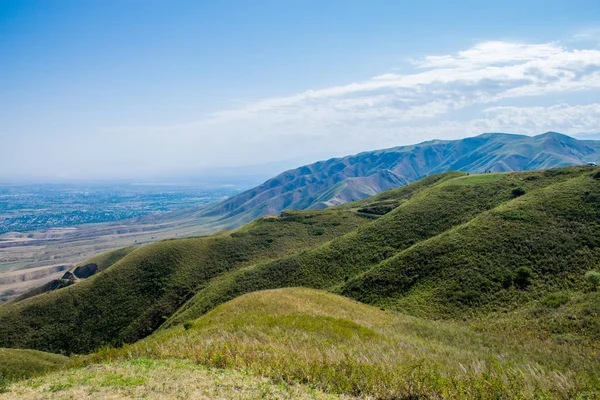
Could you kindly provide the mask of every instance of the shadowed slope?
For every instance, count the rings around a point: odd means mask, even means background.
[[[159,326],[187,300],[211,279],[225,272],[260,261],[280,257],[323,242],[348,232],[369,221],[355,213],[348,211],[323,212],[314,211],[291,213],[281,217],[270,217],[259,220],[231,233],[224,232],[213,236],[164,241],[141,247],[101,273],[66,288],[0,307],[0,344],[6,347],[25,347],[52,351],[87,352],[107,343],[117,344],[126,341],[134,341],[150,333]]]

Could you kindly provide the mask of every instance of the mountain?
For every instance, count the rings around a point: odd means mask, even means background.
[[[298,384],[342,396],[391,398],[592,398],[599,393],[600,365],[596,357],[600,341],[600,294],[585,276],[600,265],[600,167],[579,166],[536,171],[475,174],[454,171],[436,174],[365,199],[322,210],[287,211],[261,218],[234,231],[222,231],[210,236],[166,240],[101,258],[116,262],[103,270],[71,286],[0,305],[0,347],[33,349],[68,354],[97,352],[91,356],[72,358],[78,380],[64,386],[65,390],[102,381],[116,390],[126,390],[111,375],[128,382],[136,377],[140,390],[156,390],[164,377],[174,373],[181,387],[189,387],[194,365],[247,371],[250,387],[257,384],[254,376],[265,377],[276,383]],[[30,393],[32,398],[53,398],[53,381],[42,380],[36,385],[15,386],[9,394]],[[173,388],[156,398],[174,397],[179,389]],[[44,378],[62,382],[58,373]]]
[[[405,185],[428,175],[454,170],[476,173],[533,170],[584,164],[591,161],[600,162],[600,141],[581,141],[559,133],[550,132],[537,136],[529,136],[499,133],[488,133],[475,137],[451,141],[435,140],[414,145],[366,152],[350,156],[322,161],[284,172],[256,187],[206,209],[201,213],[206,216],[218,216],[224,221],[246,222],[260,216],[277,213],[285,209],[320,209],[365,198],[390,189]]]
[[[156,215],[149,215],[135,219],[102,224],[83,225],[71,230],[28,233],[25,241],[20,238],[0,237],[12,265],[17,269],[23,266],[40,267],[36,272],[47,276],[36,281],[13,284],[0,284],[0,301],[7,300],[29,291],[28,295],[64,286],[72,281],[63,279],[58,273],[50,275],[58,266],[64,269],[74,265],[85,266],[85,260],[98,252],[135,244],[147,243],[174,237],[186,237],[210,234],[223,229],[233,229],[264,215],[276,214],[286,209],[321,209],[365,198],[409,183],[429,175],[451,170],[461,170],[467,172],[530,170],[583,164],[589,161],[600,161],[600,141],[580,141],[557,133],[548,133],[534,137],[497,133],[490,133],[471,138],[451,141],[436,140],[415,145],[361,153],[357,155],[323,161],[287,171],[259,186],[219,203]],[[36,288],[46,283],[46,288]],[[44,248],[43,255],[37,251]],[[21,271],[10,271],[14,275]]]
[[[600,171],[589,166],[543,171],[468,175],[458,172],[438,174],[365,200],[325,210],[289,211],[259,219],[233,232],[222,232],[207,237],[167,240],[137,248],[100,273],[69,287],[0,306],[0,347],[22,347],[54,352],[85,353],[107,343],[118,344],[140,340],[160,327],[168,327],[199,317],[219,304],[251,291],[294,286],[328,289],[364,302],[400,310],[426,318],[459,318],[466,313],[502,308],[508,303],[535,299],[559,288],[584,289],[583,272],[600,262],[600,239],[597,234],[600,224]],[[516,289],[513,283],[519,267],[529,268],[536,277],[528,293]]]

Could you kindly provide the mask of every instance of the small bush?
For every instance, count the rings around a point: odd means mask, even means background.
[[[515,272],[514,282],[516,286],[522,289],[526,288],[527,287],[531,284],[531,278],[533,277],[533,273],[531,269],[528,267],[522,266],[524,267],[519,267]]]
[[[10,382],[5,378],[0,376],[0,394],[8,392],[10,387]]]
[[[552,293],[545,297],[542,302],[546,307],[553,308],[557,308],[561,306],[562,305],[567,303],[569,299],[569,295],[562,293]]]
[[[525,194],[527,192],[522,187],[518,187],[514,189],[513,188],[511,195],[512,193],[512,197],[515,198],[519,197]]]
[[[592,285],[592,289],[593,291],[597,291],[598,286],[600,283],[600,272],[598,271],[590,271],[586,272],[585,277],[586,281],[590,283]]]
[[[502,281],[502,285],[504,289],[507,289],[511,287],[513,283],[513,275],[509,272],[507,272],[504,276]]]
[[[188,330],[194,327],[194,323],[192,321],[188,321],[184,323],[183,326],[185,330]]]

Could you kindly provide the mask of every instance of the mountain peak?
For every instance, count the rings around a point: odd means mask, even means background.
[[[569,136],[558,132],[553,131],[549,131],[542,134],[533,137],[546,138],[546,137],[550,138],[567,139],[575,139]]]
[[[277,213],[286,208],[318,208],[325,204],[338,204],[361,199],[379,192],[407,184],[428,175],[449,171],[479,172],[488,171],[501,172],[540,169],[571,165],[580,165],[590,161],[600,161],[600,142],[580,142],[558,132],[549,132],[536,136],[518,135],[491,131],[475,137],[457,140],[438,140],[380,150],[363,152],[355,155],[329,160],[287,171],[257,187],[207,208],[204,215],[227,218],[242,215],[242,219],[235,219],[239,223],[270,213]]]

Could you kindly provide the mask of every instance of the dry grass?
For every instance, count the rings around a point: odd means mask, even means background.
[[[76,400],[141,398],[148,399],[303,399],[339,399],[348,397],[329,395],[302,385],[276,384],[266,378],[238,371],[202,367],[189,361],[175,360],[163,360],[138,359],[134,360],[102,365],[92,365],[84,368],[58,372],[12,385],[10,391],[0,397],[5,400],[18,399],[42,400],[51,399],[78,399]]]
[[[176,358],[189,360],[202,365],[248,371],[279,382],[307,384],[330,393],[341,393],[353,396],[372,396],[383,399],[406,398],[534,398],[567,399],[594,393],[594,376],[598,377],[598,367],[592,355],[559,349],[558,345],[532,341],[522,346],[507,340],[494,339],[487,335],[479,334],[453,323],[428,321],[384,311],[324,292],[306,289],[282,289],[252,293],[231,301],[193,322],[158,333],[135,344],[118,349],[105,349],[83,362],[110,362],[142,358],[167,359]]]

